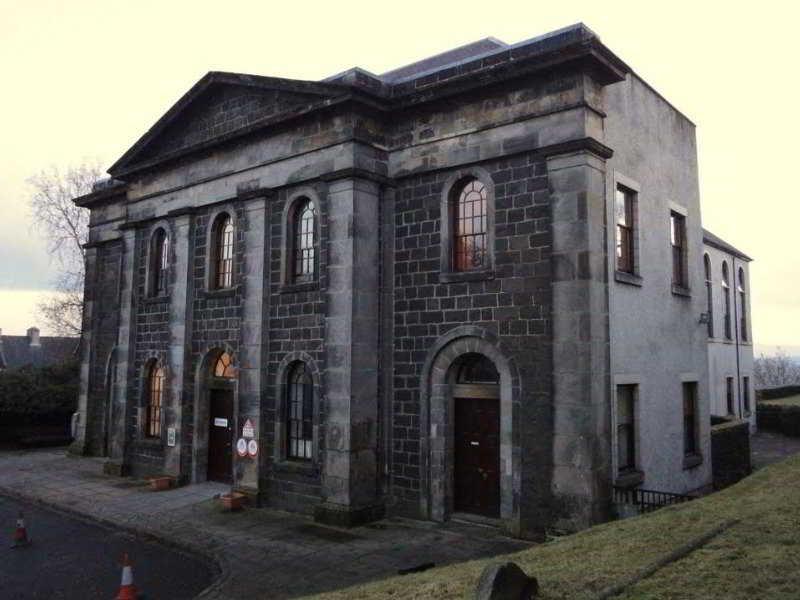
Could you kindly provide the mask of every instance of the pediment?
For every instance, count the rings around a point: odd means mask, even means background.
[[[209,73],[188,92],[129,150],[108,170],[115,178],[145,166],[151,166],[185,151],[204,146],[247,130],[261,122],[341,94],[343,90],[339,85],[223,73]]]

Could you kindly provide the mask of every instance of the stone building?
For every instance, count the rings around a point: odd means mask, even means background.
[[[75,202],[90,209],[80,430],[74,451],[108,455],[110,469],[142,475],[165,472],[185,483],[214,479],[231,482],[263,504],[312,514],[323,523],[354,524],[388,513],[441,521],[458,514],[488,519],[516,536],[536,536],[546,529],[574,530],[609,518],[614,484],[686,492],[710,483],[708,381],[702,262],[702,240],[694,126],[581,24],[510,46],[489,38],[378,76],[357,67],[318,82],[213,72],[205,76],[108,170],[112,178]]]
[[[750,310],[749,264],[753,259],[709,231],[704,230],[704,247],[703,268],[706,290],[706,324],[708,340],[709,386],[710,411],[712,415],[742,419],[749,422],[751,433],[756,431],[756,417],[753,370],[754,359]]]

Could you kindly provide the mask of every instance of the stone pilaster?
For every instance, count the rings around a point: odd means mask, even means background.
[[[82,320],[81,349],[79,381],[78,414],[77,428],[74,439],[70,447],[70,453],[85,454],[89,451],[87,439],[87,423],[89,416],[89,399],[93,341],[92,337],[95,306],[95,284],[97,265],[97,248],[88,246],[85,250],[85,268],[84,301]]]
[[[245,207],[246,216],[245,247],[243,281],[244,285],[240,350],[238,370],[238,421],[234,439],[242,437],[242,428],[246,420],[250,419],[254,427],[259,445],[259,455],[254,459],[249,457],[241,458],[235,455],[237,467],[234,472],[242,474],[236,482],[237,487],[256,494],[258,487],[259,464],[265,451],[261,434],[261,410],[263,391],[267,386],[266,362],[263,357],[267,343],[265,323],[268,277],[265,270],[266,250],[269,246],[269,230],[266,215],[266,197],[257,197],[247,200]]]
[[[581,529],[605,518],[610,499],[608,476],[610,461],[610,415],[608,401],[609,355],[608,308],[605,206],[605,159],[587,148],[549,157],[547,166],[552,203],[553,325],[553,401],[554,417],[552,490],[556,507],[563,506],[563,513],[555,513],[554,525],[565,529]]]
[[[171,288],[169,322],[170,337],[168,357],[169,371],[170,403],[165,413],[165,429],[175,428],[175,447],[165,446],[165,473],[179,478],[182,473],[181,465],[182,445],[189,442],[183,439],[182,422],[183,407],[187,401],[185,386],[187,382],[186,372],[188,355],[187,336],[189,329],[189,281],[192,258],[191,246],[192,234],[191,216],[187,214],[175,216],[173,223],[173,243],[175,280]],[[185,479],[189,478],[187,471]]]
[[[342,525],[352,525],[378,517],[384,512],[378,498],[378,456],[377,439],[378,417],[379,265],[379,189],[377,183],[358,178],[343,178],[331,182],[328,191],[329,262],[328,312],[325,331],[325,344],[327,355],[327,370],[325,376],[327,423],[322,492],[324,501],[314,513],[319,521]]]

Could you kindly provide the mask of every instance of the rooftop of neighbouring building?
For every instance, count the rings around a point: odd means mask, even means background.
[[[16,368],[27,366],[45,366],[60,363],[77,356],[79,337],[65,337],[41,336],[38,328],[32,327],[27,330],[26,335],[3,335],[0,329],[0,370]]]
[[[748,262],[752,261],[753,259],[726,241],[707,230],[703,228],[703,240],[705,244],[709,245]]]

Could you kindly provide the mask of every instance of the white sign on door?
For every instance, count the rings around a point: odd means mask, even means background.
[[[221,427],[227,427],[228,425],[228,419],[222,418],[214,418],[214,426]]]

